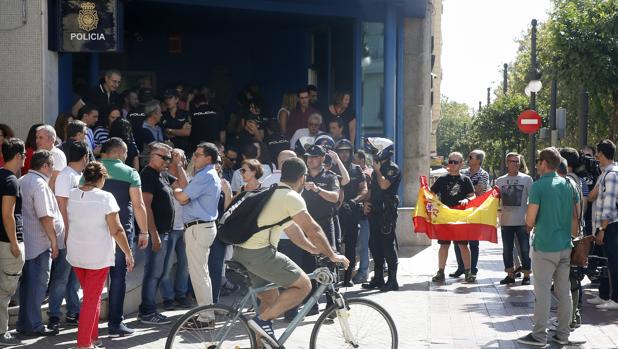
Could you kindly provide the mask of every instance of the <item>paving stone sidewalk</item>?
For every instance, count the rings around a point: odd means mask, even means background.
[[[364,291],[358,286],[345,290],[349,297],[367,297],[381,304],[390,312],[398,327],[400,348],[405,349],[428,348],[527,348],[516,343],[515,339],[528,333],[532,327],[531,316],[534,304],[533,286],[500,286],[499,281],[504,277],[501,245],[482,242],[477,284],[464,284],[462,279],[448,279],[443,285],[433,285],[430,280],[437,267],[437,244],[427,247],[404,248],[400,250],[400,291],[385,293]],[[573,332],[571,338],[587,340],[586,344],[576,348],[618,348],[618,311],[599,311],[585,303],[582,314],[584,324]],[[100,332],[105,347],[111,349],[119,348],[162,349],[171,325],[155,327],[140,324],[133,313],[126,322],[137,330],[135,335],[127,338],[107,338],[106,324],[100,324]],[[26,339],[24,348],[75,348],[76,328],[61,330],[61,335],[50,338]],[[285,345],[288,349],[309,347],[309,336],[316,317],[308,317],[294,333]],[[597,293],[586,284],[584,299],[589,299]],[[452,247],[447,272],[454,270],[454,255]],[[181,315],[182,311],[163,312],[174,320]],[[283,331],[286,323],[277,321],[275,325],[279,334]],[[548,348],[560,348],[555,344],[550,344]]]

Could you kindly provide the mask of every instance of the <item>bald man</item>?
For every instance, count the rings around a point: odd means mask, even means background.
[[[265,177],[261,182],[263,187],[268,187],[279,182],[281,177],[281,168],[284,162],[289,159],[296,157],[296,153],[291,150],[284,150],[279,153],[277,160],[277,168],[269,175]]]

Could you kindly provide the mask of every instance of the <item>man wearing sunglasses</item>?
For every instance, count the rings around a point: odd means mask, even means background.
[[[141,323],[156,325],[169,324],[170,320],[165,316],[157,312],[156,297],[159,282],[164,275],[164,264],[166,257],[169,234],[173,227],[174,214],[173,191],[172,186],[177,186],[175,177],[169,174],[168,170],[172,160],[171,152],[172,148],[164,143],[152,143],[151,148],[150,159],[148,164],[140,173],[144,203],[146,208],[148,228],[151,236],[149,243],[149,248],[146,253],[146,260],[144,270],[142,292],[142,301],[139,308],[139,319]]]
[[[442,203],[449,207],[466,204],[475,197],[474,187],[470,178],[460,173],[463,162],[463,155],[458,152],[454,152],[449,155],[447,168],[448,174],[437,179],[430,189],[432,193],[436,194]],[[455,243],[460,252],[463,259],[465,278],[465,282],[474,282],[476,278],[472,275],[470,267],[471,263],[470,255],[470,251],[467,240],[457,241],[456,239]],[[451,241],[449,240],[437,240],[440,245],[439,256],[439,270],[432,279],[433,282],[441,282],[445,281],[445,276],[444,271],[448,255],[448,251]]]

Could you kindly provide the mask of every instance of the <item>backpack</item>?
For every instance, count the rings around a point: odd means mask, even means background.
[[[242,192],[232,201],[227,209],[219,219],[219,223],[217,236],[224,244],[240,244],[245,242],[255,234],[261,231],[275,227],[293,219],[288,217],[274,224],[263,226],[258,226],[258,218],[263,208],[268,202],[276,190],[291,190],[286,187],[280,187],[276,184],[266,188],[262,188],[255,190]]]

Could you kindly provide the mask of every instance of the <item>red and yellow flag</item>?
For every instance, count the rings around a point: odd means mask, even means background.
[[[481,240],[497,243],[497,214],[500,194],[498,189],[494,188],[482,195],[470,201],[467,205],[450,208],[443,204],[429,189],[426,178],[422,176],[420,180],[421,184],[413,219],[415,233],[424,233],[431,239],[460,241],[458,240]]]

